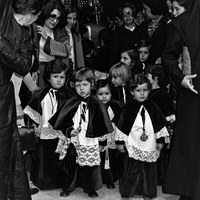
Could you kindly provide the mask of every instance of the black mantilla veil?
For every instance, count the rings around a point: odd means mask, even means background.
[[[198,78],[194,78],[193,81],[194,87],[198,92],[200,95],[200,42],[200,0],[186,0],[190,2],[190,5],[186,12],[185,12],[174,19],[172,23],[175,27],[182,38],[184,42],[184,47],[185,45],[188,49],[189,53],[191,62],[191,74],[197,74]],[[163,65],[165,65],[165,57],[169,52],[169,50],[171,50],[170,44],[166,44],[167,53],[164,49],[163,55],[164,59]],[[185,74],[182,74],[181,70],[179,71],[177,75],[180,80],[181,82]],[[178,72],[171,68],[169,68],[172,74]],[[174,37],[173,33],[169,33],[169,38]],[[174,64],[173,62],[172,65]]]

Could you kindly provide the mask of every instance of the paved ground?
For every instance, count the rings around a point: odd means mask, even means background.
[[[39,193],[32,196],[32,200],[87,200],[91,199],[102,200],[122,200],[122,199],[118,191],[118,184],[116,184],[116,188],[114,189],[108,189],[105,187],[104,187],[98,191],[99,197],[95,198],[91,198],[86,195],[88,194],[83,193],[82,189],[81,188],[77,188],[74,192],[69,195],[71,196],[65,197],[61,197],[59,196],[61,189],[53,190],[44,190],[39,192]],[[153,200],[178,200],[179,198],[178,196],[163,194],[161,191],[161,187],[158,187],[158,197]],[[143,198],[141,197],[134,197],[132,198],[127,199],[129,200],[143,200]]]

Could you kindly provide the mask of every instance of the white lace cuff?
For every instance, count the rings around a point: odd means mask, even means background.
[[[163,127],[161,130],[156,133],[156,139],[163,137],[168,137],[169,135],[168,131],[166,127]]]
[[[25,106],[27,107],[23,110],[25,114],[27,114],[35,123],[40,124],[41,118],[41,117],[40,113],[39,113],[31,108],[30,106]]]
[[[115,141],[127,141],[127,135],[126,135],[122,132],[116,127],[115,134]]]

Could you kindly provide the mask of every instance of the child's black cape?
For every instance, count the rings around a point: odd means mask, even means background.
[[[113,128],[108,115],[106,106],[101,102],[96,99],[95,97],[91,96],[85,100],[76,95],[76,96],[73,97],[67,100],[60,110],[59,109],[55,115],[48,122],[52,125],[54,129],[63,131],[65,134],[65,131],[73,126],[73,118],[76,112],[81,101],[86,101],[87,103],[87,107],[89,111],[89,118],[88,127],[86,133],[86,137],[93,138],[102,136],[113,131]]]
[[[166,125],[166,121],[160,110],[155,103],[154,103],[150,100],[146,100],[146,101],[141,103],[136,101],[137,100],[132,99],[132,100],[125,104],[122,108],[120,116],[116,116],[113,120],[114,124],[115,123],[119,130],[123,132],[124,134],[129,135],[130,132],[135,120],[141,106],[142,105],[143,105],[149,114],[152,122],[155,133],[159,131]]]

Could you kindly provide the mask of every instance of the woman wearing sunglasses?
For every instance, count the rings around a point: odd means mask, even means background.
[[[50,61],[57,59],[67,59],[70,46],[69,48],[69,43],[67,40],[67,38],[64,33],[62,28],[64,27],[65,21],[65,14],[64,7],[60,1],[52,0],[48,3],[47,3],[37,22],[38,26],[37,25],[37,29],[39,36],[39,56],[38,85],[41,88],[45,88],[46,84],[43,78],[45,67]]]

